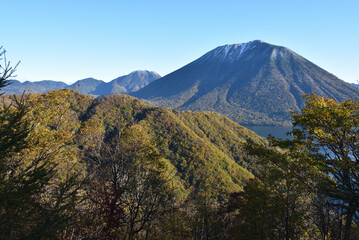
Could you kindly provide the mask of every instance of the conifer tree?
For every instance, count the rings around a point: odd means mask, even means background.
[[[28,100],[29,96],[25,94],[18,96],[3,97],[2,105],[0,107],[0,239],[56,239],[61,235],[61,231],[65,229],[73,215],[76,204],[78,200],[78,184],[76,175],[69,174],[65,176],[62,181],[56,181],[58,172],[56,163],[52,161],[53,154],[48,154],[45,150],[46,144],[39,146],[39,141],[34,141],[34,129],[42,123],[30,121],[30,113],[31,107]],[[0,65],[0,89],[9,84],[9,80],[13,77],[16,67],[12,68],[5,58],[5,50],[0,53],[0,58],[4,63]],[[40,151],[33,151],[37,149]]]

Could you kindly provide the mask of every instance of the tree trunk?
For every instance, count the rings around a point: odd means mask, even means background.
[[[354,214],[354,210],[352,204],[349,204],[344,228],[344,239],[346,240],[350,240],[351,234],[351,227]]]

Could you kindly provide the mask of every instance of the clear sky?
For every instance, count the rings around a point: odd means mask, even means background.
[[[54,80],[72,83],[80,79],[91,77],[107,81],[135,70],[153,70],[163,76],[179,68],[196,59],[205,53],[220,45],[246,42],[258,39],[273,44],[287,47],[347,82],[357,82],[359,76],[359,0],[353,0],[245,0],[222,0],[218,1],[204,0],[183,0],[179,1],[163,0],[48,0],[0,0],[1,18],[0,43],[7,51],[7,57],[14,63],[21,60],[17,73],[19,80]]]

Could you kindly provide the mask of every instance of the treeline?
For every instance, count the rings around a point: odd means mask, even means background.
[[[132,97],[116,95],[95,99],[70,90],[62,90],[48,93],[17,96],[3,96],[0,108],[0,239],[358,239],[358,125],[358,102],[349,100],[342,103],[312,95],[307,97],[307,104],[301,113],[293,114],[294,127],[291,140],[280,140],[270,137],[267,142],[246,129],[215,113],[186,113],[151,107]],[[0,79],[0,88],[6,86],[14,71],[7,62],[1,66]]]

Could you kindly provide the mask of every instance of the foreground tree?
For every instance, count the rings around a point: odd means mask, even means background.
[[[359,133],[359,102],[350,99],[340,103],[328,98],[319,97],[315,95],[305,95],[307,101],[305,106],[300,113],[293,113],[294,127],[291,133],[293,139],[281,140],[269,137],[269,147],[249,142],[246,147],[248,153],[257,157],[258,169],[255,179],[249,180],[246,184],[243,192],[232,195],[232,201],[229,205],[230,211],[236,213],[233,224],[234,235],[247,239],[250,235],[254,239],[304,239],[309,236],[313,239],[354,239],[358,236],[353,231],[354,226],[357,232],[359,200]]]
[[[29,122],[25,120],[28,109],[24,102],[25,98],[24,96],[20,99],[15,101],[11,104],[5,103],[4,98],[0,111],[0,238],[14,238],[19,235],[20,226],[28,221],[28,216],[32,214],[28,209],[32,196],[38,192],[39,187],[42,183],[38,180],[37,176],[44,175],[41,168],[35,172],[31,171],[22,171],[21,175],[27,175],[29,181],[25,182],[23,177],[17,172],[19,163],[12,161],[12,157],[17,154],[28,146],[26,139],[31,129]],[[0,64],[0,87],[1,89],[9,84],[9,80],[13,75],[16,70],[10,67],[10,63],[6,61],[4,50],[0,52],[0,61],[4,60],[4,64]]]
[[[61,237],[61,232],[70,224],[78,199],[78,180],[75,174],[68,174],[61,175],[58,168],[59,162],[54,160],[61,151],[64,142],[60,138],[52,139],[52,144],[61,146],[51,151],[48,147],[49,142],[41,138],[42,129],[47,125],[46,121],[36,121],[32,113],[34,109],[28,95],[24,95],[4,98],[0,110],[0,239],[53,239]],[[10,67],[10,63],[5,61],[0,67],[0,87],[6,86],[13,75],[15,69]],[[4,56],[5,52],[1,52],[0,57]],[[48,132],[51,136],[53,132]],[[64,154],[62,159],[66,159]]]
[[[313,171],[308,164],[305,163],[288,149],[277,148],[275,139],[269,139],[270,147],[264,146],[249,141],[246,146],[246,150],[249,154],[257,157],[257,162],[258,167],[255,173],[255,178],[247,180],[242,192],[231,194],[231,200],[227,207],[229,212],[234,214],[233,221],[230,228],[230,239],[300,239],[300,237],[308,234],[306,215],[309,212],[310,192],[306,184],[312,184]]]
[[[352,233],[353,220],[357,220],[359,205],[359,101],[347,100],[340,103],[332,99],[320,97],[314,94],[305,96],[307,102],[301,113],[293,113],[294,124],[293,141],[297,149],[306,153],[310,158],[328,177],[333,179],[332,184],[325,184],[322,187],[327,197],[332,201],[334,205],[340,205],[342,210],[339,214],[344,217],[342,239],[351,239]]]
[[[89,197],[88,207],[90,212],[85,223],[85,236],[90,237],[112,239],[149,239],[153,230],[156,228],[156,222],[166,210],[167,205],[171,199],[171,195],[160,156],[149,137],[140,125],[134,125],[130,127],[121,129],[115,128],[111,134],[106,137],[100,133],[96,133],[87,139],[86,146],[84,150],[85,158],[88,163],[90,175],[90,181],[87,188],[87,192]]]

